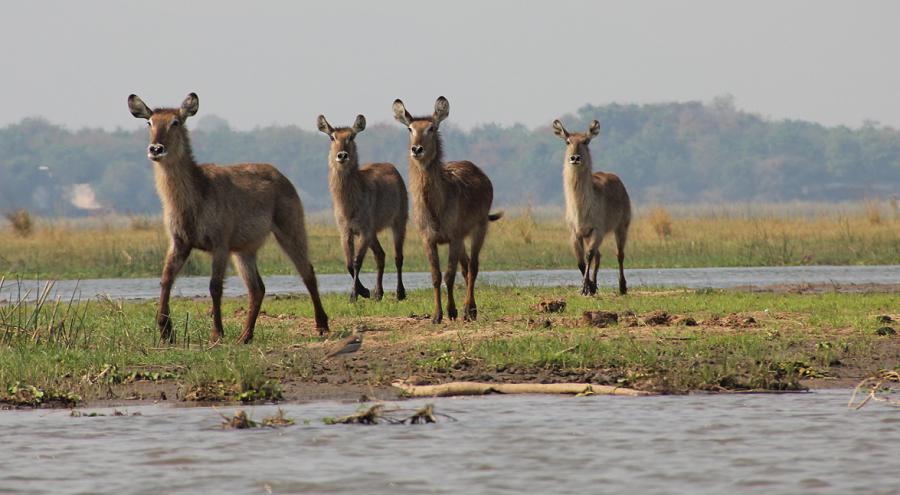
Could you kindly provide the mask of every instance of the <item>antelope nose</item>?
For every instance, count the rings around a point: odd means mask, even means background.
[[[424,147],[420,145],[415,145],[411,147],[411,154],[414,156],[418,156],[422,155],[424,151]]]
[[[341,151],[336,154],[336,156],[337,160],[342,162],[348,159],[349,157],[349,153],[345,151]]]
[[[166,153],[166,147],[161,144],[156,143],[148,145],[148,152],[150,155],[157,156],[162,155]]]
[[[575,164],[577,164],[581,162],[581,156],[579,155],[571,155],[569,159],[570,163]]]

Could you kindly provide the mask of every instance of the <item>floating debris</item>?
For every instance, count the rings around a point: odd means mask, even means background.
[[[434,412],[434,408],[433,404],[428,404],[417,411],[410,417],[402,421],[404,423],[408,421],[410,424],[429,423],[436,423],[437,421]]]
[[[900,393],[900,372],[892,370],[882,370],[874,375],[864,379],[856,386],[848,403],[848,408],[858,410],[871,401],[883,402],[894,407],[900,407],[900,400],[890,396]],[[858,402],[855,400],[862,390],[867,390],[865,396]]]
[[[243,429],[256,428],[260,427],[260,424],[250,419],[244,410],[238,410],[230,420],[224,414],[223,417],[227,420],[220,425],[224,429]]]
[[[89,412],[84,412],[74,409],[70,411],[70,417],[104,417],[108,416],[117,417],[138,416],[142,416],[142,412],[137,412],[129,413],[126,411],[121,411],[115,408],[110,414],[100,413],[95,411]]]
[[[296,422],[293,418],[289,418],[284,415],[284,411],[280,408],[278,408],[277,412],[274,416],[268,417],[263,419],[262,425],[268,427],[282,427],[291,426],[296,424]]]
[[[265,427],[276,428],[291,426],[296,424],[295,419],[286,417],[282,409],[278,408],[277,413],[273,416],[265,418],[260,423],[253,420],[247,415],[245,411],[241,410],[236,411],[233,417],[229,418],[221,413],[220,414],[225,421],[220,424],[223,429],[245,429]]]
[[[354,414],[337,418],[323,418],[326,425],[351,424],[361,424],[372,425],[384,423],[393,424],[413,424],[436,423],[438,417],[443,417],[453,421],[457,420],[449,415],[435,413],[433,404],[428,404],[416,410],[398,408],[388,409],[382,404],[376,404]]]
[[[384,411],[384,406],[381,404],[375,404],[369,408],[351,415],[338,418],[325,418],[324,420],[325,424],[331,425],[338,424],[377,424]]]

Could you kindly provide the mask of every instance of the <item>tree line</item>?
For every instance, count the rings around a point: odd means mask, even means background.
[[[568,129],[583,130],[594,117],[602,123],[601,135],[592,142],[595,169],[620,174],[636,204],[663,203],[814,200],[830,201],[893,196],[900,190],[900,131],[870,121],[857,128],[825,126],[800,120],[774,120],[736,109],[731,97],[721,97],[709,102],[587,105],[562,118]],[[100,129],[70,130],[39,118],[29,118],[0,129],[0,211],[24,208],[42,215],[80,215],[95,209],[107,212],[144,214],[159,211],[151,164],[146,160],[147,129],[109,131]],[[446,160],[467,159],[477,163],[493,180],[497,205],[562,205],[561,171],[564,147],[551,131],[549,125],[531,129],[525,126],[488,124],[465,130],[449,125],[442,127]],[[196,160],[224,164],[248,161],[274,163],[295,183],[308,212],[330,208],[327,180],[328,139],[316,131],[293,126],[260,127],[249,131],[232,130],[224,119],[209,114],[190,123]],[[408,136],[404,128],[385,117],[384,122],[372,125],[357,138],[362,161],[391,161],[406,176]]]

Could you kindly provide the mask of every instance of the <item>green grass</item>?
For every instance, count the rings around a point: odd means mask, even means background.
[[[468,372],[534,380],[546,376],[618,384],[659,391],[762,389],[797,388],[798,379],[842,375],[849,365],[866,372],[898,366],[897,337],[877,337],[875,315],[896,311],[896,294],[836,294],[809,295],[708,291],[650,291],[619,297],[606,292],[596,298],[576,297],[574,289],[507,289],[484,287],[478,291],[480,320],[473,324],[451,323],[439,327],[403,317],[430,313],[430,297],[427,291],[412,291],[407,301],[397,302],[389,294],[383,302],[364,301],[350,305],[341,294],[323,298],[338,338],[361,321],[379,328],[367,342],[380,342],[379,350],[354,366],[352,377],[366,383],[383,384],[418,372],[438,380],[465,377]],[[172,304],[178,339],[176,346],[160,346],[154,324],[155,305],[151,302],[75,301],[69,309],[64,302],[54,310],[51,303],[0,306],[0,399],[20,403],[61,402],[105,397],[111,387],[133,387],[141,383],[173,383],[186,400],[268,400],[282,397],[284,382],[340,378],[347,374],[341,363],[322,363],[323,349],[313,328],[308,297],[266,299],[254,343],[245,347],[229,343],[211,348],[206,345],[209,330],[208,301],[178,300]],[[702,319],[732,313],[753,314],[760,323],[752,328],[660,327],[627,327],[623,323],[602,329],[584,327],[579,318],[582,311],[599,309],[643,314],[657,309]],[[226,335],[231,340],[240,333],[242,299],[225,301]],[[539,315],[531,306],[544,298],[566,297],[568,306],[562,315]],[[551,328],[528,322],[549,317]]]
[[[673,267],[891,264],[900,258],[900,217],[880,217],[875,221],[860,211],[846,211],[840,207],[824,207],[816,215],[796,213],[787,205],[777,213],[745,214],[700,210],[689,210],[660,220],[660,209],[653,209],[648,216],[638,215],[632,224],[626,256],[627,267]],[[0,231],[0,273],[8,277],[43,278],[155,277],[160,275],[167,242],[159,219],[126,220],[115,216],[107,222],[38,221],[34,233],[26,237],[17,236],[10,227]],[[543,268],[572,268],[574,264],[567,228],[559,212],[537,215],[526,209],[512,212],[491,226],[482,257],[481,270],[513,270]],[[345,271],[338,235],[332,221],[319,215],[312,217],[308,223],[311,259],[318,273],[341,273]],[[259,264],[263,274],[293,274],[293,268],[276,244],[271,241],[260,251]],[[427,271],[427,264],[417,231],[410,228],[405,246],[405,271]],[[192,255],[182,273],[190,275],[209,274],[209,256],[199,252]],[[614,242],[610,237],[602,246],[603,266],[612,267],[615,259]],[[380,236],[388,255],[387,270],[393,271],[393,246],[389,232]],[[369,254],[364,270],[372,271],[375,263]],[[669,221],[668,229],[657,228]],[[660,231],[671,232],[661,237]]]

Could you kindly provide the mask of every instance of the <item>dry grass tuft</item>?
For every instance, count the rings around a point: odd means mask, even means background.
[[[670,237],[672,234],[672,218],[669,212],[664,207],[656,206],[650,209],[647,215],[647,220],[659,239],[664,239]]]
[[[137,215],[129,217],[129,226],[131,230],[138,231],[147,231],[161,229],[162,225],[159,219],[149,216]]]
[[[881,203],[878,199],[866,199],[863,203],[864,210],[866,219],[873,225],[880,225],[883,221]]]
[[[34,223],[28,210],[22,208],[5,214],[5,216],[10,223],[14,233],[21,237],[28,237],[33,233]]]

